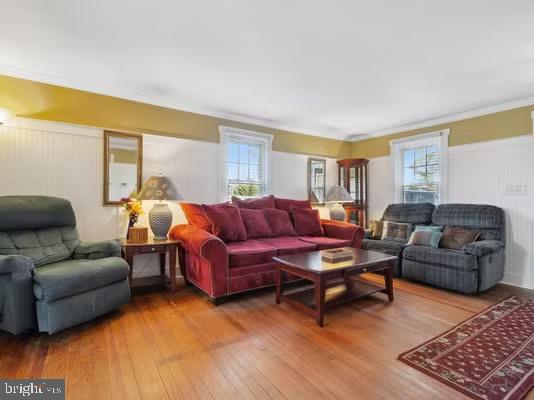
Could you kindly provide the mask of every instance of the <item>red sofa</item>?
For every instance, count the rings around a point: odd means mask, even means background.
[[[182,208],[189,223],[173,226],[169,234],[170,237],[181,242],[183,250],[179,261],[185,264],[186,280],[195,285],[208,295],[215,304],[222,298],[232,294],[274,285],[274,256],[341,247],[351,247],[360,248],[364,235],[364,229],[356,225],[328,220],[320,220],[321,233],[313,236],[299,236],[298,234],[287,236],[254,237],[236,241],[226,242],[214,233],[214,227],[205,213],[206,207],[216,207],[182,202]],[[285,211],[295,211],[292,207],[311,209],[309,201],[297,201],[286,199],[280,199],[270,196],[265,198],[247,201],[235,200],[237,209],[250,209],[263,210],[264,213],[273,212],[272,208]],[[295,218],[291,216],[291,223],[295,226]],[[234,216],[233,223],[240,218]],[[245,213],[241,210],[240,215]]]

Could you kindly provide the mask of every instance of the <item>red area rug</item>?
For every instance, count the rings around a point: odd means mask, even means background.
[[[511,297],[489,308],[441,335],[399,356],[399,360],[477,400],[521,400],[534,386],[534,299]]]

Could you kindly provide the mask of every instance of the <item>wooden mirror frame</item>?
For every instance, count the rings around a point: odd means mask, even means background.
[[[109,152],[110,148],[109,143],[111,137],[118,137],[138,140],[137,141],[137,192],[140,192],[142,185],[143,148],[143,137],[141,134],[129,133],[105,130],[104,133],[104,168],[103,191],[103,202],[105,206],[115,206],[122,205],[122,202],[109,200]]]
[[[326,196],[326,159],[314,158],[309,157],[308,160],[308,198],[313,205],[325,205],[324,201]],[[312,164],[315,162],[319,162],[323,164],[323,173],[324,177],[323,182],[323,202],[314,202],[312,196]]]

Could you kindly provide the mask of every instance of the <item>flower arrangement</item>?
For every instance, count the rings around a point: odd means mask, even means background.
[[[140,215],[145,213],[142,208],[142,203],[140,200],[129,198],[122,198],[121,201],[125,210],[128,214],[129,217],[128,232],[131,227],[133,227],[135,223],[137,223]]]

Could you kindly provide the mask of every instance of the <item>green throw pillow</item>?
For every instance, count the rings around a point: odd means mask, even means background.
[[[421,231],[440,232],[442,231],[443,227],[444,226],[425,225],[416,225],[414,231],[414,232]]]
[[[442,232],[434,230],[435,231],[429,230],[417,230],[412,233],[408,245],[429,247],[438,248],[440,240],[442,236]]]

